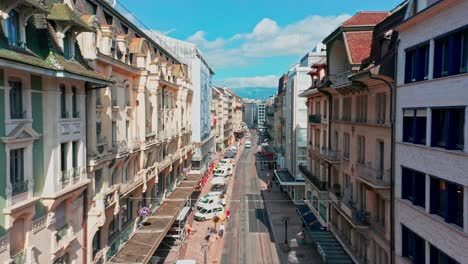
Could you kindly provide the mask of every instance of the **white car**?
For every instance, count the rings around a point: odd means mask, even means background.
[[[194,219],[198,221],[202,221],[209,220],[216,216],[220,216],[224,214],[224,208],[223,206],[219,204],[215,204],[215,205],[208,206],[200,209],[194,216]]]
[[[227,159],[223,159],[218,162],[218,166],[223,166],[227,164],[234,164],[234,160],[229,158],[225,158]]]
[[[231,151],[237,153],[237,147],[236,146],[232,146],[228,149]]]
[[[197,209],[201,210],[200,209],[208,207],[213,205],[220,204],[221,204],[221,200],[218,195],[218,197],[212,197],[204,198],[200,199],[197,205]]]
[[[228,177],[226,176],[232,175],[232,168],[226,167],[220,167],[222,168],[215,169],[214,172],[214,177]]]
[[[245,148],[251,148],[251,141],[246,141],[245,146]]]
[[[213,192],[206,193],[205,196],[204,194],[202,198],[217,197],[218,197],[223,194],[220,192],[215,191]]]

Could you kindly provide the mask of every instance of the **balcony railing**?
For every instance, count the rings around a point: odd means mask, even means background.
[[[377,169],[373,168],[370,162],[367,162],[363,164],[357,164],[357,168],[358,178],[369,184],[374,187],[379,188],[385,188],[390,186],[390,170]]]
[[[338,74],[337,73],[334,84],[336,86],[341,86],[346,85],[352,82],[348,79],[348,76],[352,74],[352,72],[353,71],[349,70],[342,73]]]
[[[26,113],[28,112],[24,111],[12,111],[11,114],[11,119],[25,119],[26,117]]]
[[[317,124],[321,123],[322,119],[321,115],[312,114],[314,115],[309,115],[309,123],[313,123]]]
[[[72,117],[75,118],[79,118],[80,116],[80,112],[76,111],[72,113]]]
[[[66,119],[70,117],[70,116],[68,111],[62,111],[61,113],[61,117],[62,119]]]
[[[362,209],[358,209],[353,206],[352,208],[351,206],[352,212],[352,219],[355,225],[360,226],[369,226],[370,224],[370,213],[367,211]]]
[[[318,154],[328,161],[331,162],[336,163],[340,162],[341,158],[341,154],[340,151],[334,150],[327,148],[321,147],[323,148],[317,147],[319,146],[315,146],[312,148],[312,151]]]
[[[300,166],[299,164],[299,168],[304,175],[313,183],[315,187],[321,191],[327,191],[327,189],[326,182],[321,180],[310,171],[309,171],[305,165],[301,164]]]
[[[63,188],[67,185],[69,184],[72,173],[72,171],[68,170],[64,170],[66,171],[61,171],[61,172],[59,180],[59,184],[61,188]]]
[[[129,149],[126,141],[124,140],[120,141],[117,141],[113,143],[113,153],[116,154],[126,153],[129,152]]]
[[[23,180],[23,181],[10,184],[12,185],[12,193],[13,195],[17,195],[28,191],[28,180]]]

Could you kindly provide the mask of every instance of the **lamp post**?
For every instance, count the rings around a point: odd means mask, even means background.
[[[285,226],[285,245],[288,245],[287,230],[288,222],[289,218],[288,217],[284,217],[283,220],[283,222]]]

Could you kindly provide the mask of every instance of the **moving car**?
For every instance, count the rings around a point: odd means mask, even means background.
[[[222,205],[218,204],[214,204],[200,209],[194,216],[194,219],[197,221],[202,221],[209,220],[216,216],[220,216],[224,214],[224,208]]]
[[[246,141],[245,146],[245,148],[251,148],[251,141]]]

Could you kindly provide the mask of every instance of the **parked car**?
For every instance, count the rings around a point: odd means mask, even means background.
[[[237,153],[237,146],[234,146],[234,145],[230,147],[229,146],[229,150],[233,152]]]
[[[218,197],[212,197],[204,198],[200,199],[197,205],[197,209],[205,208],[212,205],[217,204],[221,204],[221,200],[218,195]]]
[[[232,168],[228,167],[221,167],[219,168],[214,170],[214,177],[226,177],[232,175]]]
[[[234,165],[235,161],[234,163],[234,159],[228,158],[224,158],[226,159],[223,159],[218,162],[218,166],[221,165],[230,164]]]
[[[204,194],[202,198],[214,197],[218,197],[223,194],[220,192],[214,191],[216,192],[211,192],[205,194],[205,196]]]
[[[245,146],[245,148],[251,148],[251,141],[246,141]]]
[[[209,220],[216,216],[220,216],[224,214],[224,208],[222,205],[218,204],[213,204],[215,205],[208,206],[204,208],[202,208],[194,215],[194,219],[198,221],[202,221]]]
[[[217,191],[223,193],[221,194],[225,194],[227,190],[227,185],[214,185],[211,187],[211,191]],[[219,176],[218,178],[220,178]]]

